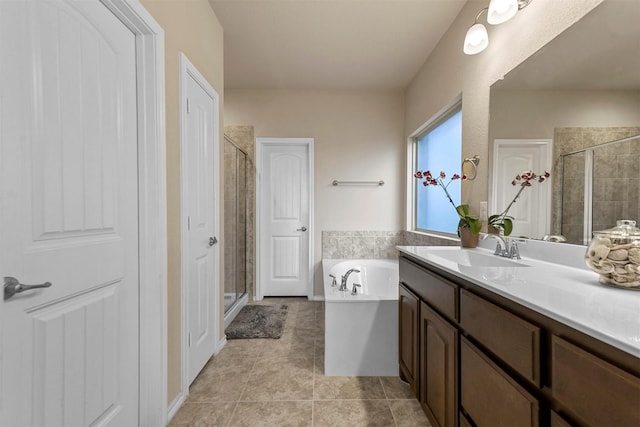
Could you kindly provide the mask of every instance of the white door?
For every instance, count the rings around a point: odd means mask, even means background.
[[[543,173],[551,170],[551,140],[495,140],[493,153],[492,200],[492,208],[489,215],[502,213],[520,190],[520,186],[513,186],[512,182],[516,176],[524,171],[530,170],[537,174]],[[550,232],[550,219],[551,207],[550,203],[551,187],[551,181],[541,183],[532,183],[532,186],[524,189],[520,196],[510,209],[508,215],[513,217],[513,229],[511,236],[520,236],[539,239]]]
[[[0,276],[4,277],[5,290],[0,323],[1,331],[0,426],[81,426],[93,424],[122,426],[138,424],[139,322],[136,71],[134,35],[105,6],[96,1],[37,1],[0,1],[0,216]],[[11,276],[24,284],[52,283],[49,288],[28,290],[9,297],[6,284],[12,282]]]
[[[218,246],[216,232],[216,205],[217,189],[215,185],[217,175],[218,139],[219,128],[217,124],[218,110],[218,98],[216,93],[184,56],[181,58],[183,86],[182,90],[183,104],[183,128],[182,153],[183,157],[182,188],[183,217],[186,221],[186,239],[183,244],[184,279],[188,295],[187,315],[188,319],[188,384],[192,382],[215,351],[218,312],[217,301],[218,277],[216,265]]]
[[[260,226],[260,293],[264,296],[309,296],[309,282],[310,278],[309,263],[310,227],[310,216],[309,145],[292,143],[278,144],[264,144],[261,155],[260,194],[261,211]]]

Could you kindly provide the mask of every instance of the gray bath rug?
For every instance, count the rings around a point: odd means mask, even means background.
[[[228,339],[274,338],[277,339],[281,337],[287,314],[287,305],[246,305],[241,310],[225,331]]]

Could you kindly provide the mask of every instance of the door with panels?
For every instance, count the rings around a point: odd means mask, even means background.
[[[261,194],[260,271],[260,284],[262,296],[307,296],[309,292],[309,281],[310,277],[309,264],[310,203],[309,160],[310,156],[308,144],[283,143],[266,145],[262,153],[260,190]]]
[[[0,425],[136,425],[138,421],[139,321],[136,64],[135,35],[99,1],[26,1],[0,2],[0,53],[4,61],[0,71],[0,270],[5,284],[0,323]],[[42,284],[41,288],[28,289],[20,284]]]

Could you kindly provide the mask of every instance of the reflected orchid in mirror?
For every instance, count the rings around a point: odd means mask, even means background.
[[[542,174],[538,175],[530,170],[527,170],[517,175],[511,183],[514,186],[520,186],[519,190],[514,197],[505,210],[498,214],[492,215],[488,218],[488,229],[491,233],[491,228],[498,232],[501,228],[505,236],[509,236],[513,229],[513,222],[514,218],[507,215],[510,209],[520,196],[523,190],[527,187],[531,187],[533,182],[544,183],[550,176],[550,172],[546,171]]]

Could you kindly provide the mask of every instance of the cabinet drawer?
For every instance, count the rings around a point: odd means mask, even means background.
[[[465,290],[460,290],[460,324],[462,328],[498,357],[531,382],[540,387],[540,328],[527,322],[505,310]]]
[[[400,281],[406,284],[415,293],[439,312],[443,315],[451,320],[457,321],[457,300],[458,286],[442,278],[441,278],[403,258],[400,258],[399,265],[399,271]]]
[[[486,356],[465,338],[461,337],[461,405],[477,427],[488,427],[539,426],[539,406],[538,401],[498,367]]]
[[[572,413],[587,425],[598,426],[606,425],[619,427],[626,426],[640,426],[640,379],[616,367],[586,351],[556,336],[552,336],[551,345],[552,395],[556,399]]]

